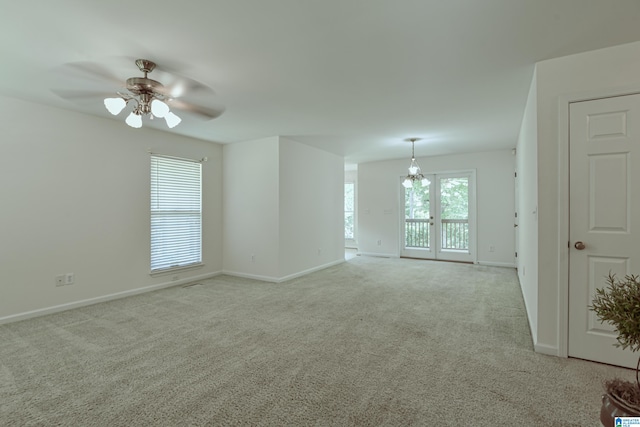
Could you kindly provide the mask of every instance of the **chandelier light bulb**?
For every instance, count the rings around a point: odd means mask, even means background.
[[[402,184],[406,189],[412,188],[412,180],[408,177],[406,178],[405,178]]]
[[[429,185],[430,183],[429,179],[425,178],[422,178],[421,183],[423,187],[425,187]]]
[[[172,128],[179,124],[181,121],[180,117],[171,112],[168,112],[164,117],[169,128]]]
[[[151,112],[155,117],[162,118],[166,116],[169,112],[169,108],[166,103],[158,99],[154,99],[151,103]]]
[[[418,173],[419,168],[416,163],[414,158],[412,161],[409,168],[408,169],[410,175],[414,175]]]
[[[126,101],[122,98],[104,98],[104,104],[107,110],[113,115],[117,115],[124,109],[126,105]]]
[[[129,116],[128,116],[125,123],[134,128],[141,128],[142,126],[142,119],[141,115],[131,112]]]

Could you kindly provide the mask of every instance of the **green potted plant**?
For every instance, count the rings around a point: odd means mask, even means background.
[[[638,275],[627,275],[622,279],[618,279],[615,274],[609,273],[606,287],[597,289],[590,308],[597,316],[601,322],[608,322],[615,327],[617,334],[617,341],[614,345],[623,349],[629,348],[633,352],[640,350],[640,281]],[[636,381],[632,382],[619,379],[615,379],[605,382],[606,392],[603,396],[600,420],[605,427],[614,426],[614,416],[640,416],[640,381],[639,377],[640,363],[640,357],[636,366]]]

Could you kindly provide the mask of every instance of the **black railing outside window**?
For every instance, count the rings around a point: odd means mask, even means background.
[[[442,249],[459,250],[469,250],[469,225],[467,219],[443,219],[441,222],[441,245]],[[405,247],[410,248],[429,248],[430,232],[429,219],[405,219]]]

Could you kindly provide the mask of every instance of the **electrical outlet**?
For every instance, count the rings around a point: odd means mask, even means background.
[[[318,248],[317,253],[319,255],[323,254],[322,253],[322,249],[320,248]]]
[[[254,263],[255,263],[255,254],[251,254],[251,262]]]
[[[68,273],[64,275],[64,283],[65,285],[69,285],[74,284],[75,280],[75,274],[73,273]]]
[[[381,242],[383,241],[379,240],[377,242],[378,247],[379,246],[381,246]]]
[[[58,288],[58,286],[63,286],[65,281],[65,275],[59,275],[55,276],[55,284]]]
[[[489,252],[495,252],[495,248],[494,246],[490,246],[489,248]]]

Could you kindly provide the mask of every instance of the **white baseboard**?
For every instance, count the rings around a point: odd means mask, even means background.
[[[479,265],[489,266],[502,267],[511,268],[515,268],[518,266],[514,263],[495,262],[487,261],[477,261],[478,266]]]
[[[282,282],[293,279],[299,277],[321,270],[340,264],[345,262],[345,258],[343,258],[315,267],[295,273],[283,277],[278,281]]]
[[[251,279],[275,283],[279,283],[283,282],[299,277],[345,262],[344,258],[335,261],[318,266],[305,270],[281,277],[277,277],[260,275],[256,275],[247,273],[225,270],[221,273],[228,275],[238,277]]]
[[[230,270],[222,270],[222,274],[230,276],[255,280],[267,282],[276,283],[281,282],[277,277],[260,275],[251,274],[247,273],[234,271]]]
[[[534,351],[537,353],[554,356],[559,356],[559,351],[558,347],[542,344],[534,344]]]
[[[183,285],[189,283],[207,279],[220,275],[223,272],[214,272],[196,276],[192,276],[184,279],[166,282],[102,296],[44,308],[2,317],[0,317],[0,324],[9,323],[74,309],[95,304],[109,301],[153,291],[165,288]]]
[[[390,254],[380,253],[362,252],[358,252],[357,255],[374,257],[389,258],[400,258],[398,254]]]

